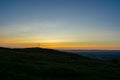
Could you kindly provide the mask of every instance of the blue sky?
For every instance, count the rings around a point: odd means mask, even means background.
[[[109,47],[107,46],[113,47],[113,49],[117,48],[117,50],[120,46],[120,36],[119,38],[120,30],[120,0],[0,0],[0,26],[0,30],[1,46],[5,46],[8,42],[10,44],[9,47],[16,39],[18,43],[27,42],[30,42],[34,44],[34,42],[39,42],[42,44],[48,43],[55,44],[65,44],[69,46],[76,46],[79,48],[78,46],[85,45],[89,45],[93,46],[96,45],[98,49],[101,45]],[[11,41],[11,44],[10,43],[9,41]]]

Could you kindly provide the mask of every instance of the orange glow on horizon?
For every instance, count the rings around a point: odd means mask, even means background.
[[[72,44],[73,45],[67,44],[69,45],[65,44],[60,43],[62,44],[58,43],[40,43],[40,46],[39,47],[43,48],[58,49],[66,49],[71,50],[69,49],[74,50],[78,50],[82,49],[87,50],[120,50],[120,47],[119,46],[109,45],[88,45],[84,44],[80,45],[76,45]],[[26,48],[24,47],[38,47],[37,43],[27,42],[22,43],[21,41],[21,43],[13,42],[11,43],[0,43],[0,46],[9,47]]]
[[[39,47],[43,48],[58,49],[68,49],[77,50],[81,49],[92,50],[120,50],[120,46],[118,45],[110,45],[98,44],[92,43],[94,44],[90,43],[92,44],[87,44],[87,40],[86,43],[84,43],[80,42],[82,43],[72,42],[61,40],[56,40],[58,39],[52,40],[45,40],[47,41],[43,40],[43,42],[41,39],[41,42],[40,39],[36,40],[37,41],[30,39],[32,38],[9,38],[7,39],[1,39],[0,42],[0,46],[3,47],[1,46],[6,47],[20,48],[31,47],[38,47],[38,41],[39,42],[40,42],[39,44],[40,44]]]

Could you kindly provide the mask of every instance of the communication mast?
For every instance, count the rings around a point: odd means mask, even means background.
[[[38,42],[36,45],[36,48],[39,48],[40,44]]]

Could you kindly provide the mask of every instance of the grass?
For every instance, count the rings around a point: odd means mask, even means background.
[[[120,65],[118,62],[117,64],[110,62],[101,61],[90,59],[84,58],[84,57],[73,54],[71,54],[63,52],[46,49],[35,49],[35,50],[31,48],[32,49],[18,49],[14,50],[2,49],[0,51],[0,80],[74,80],[72,79],[77,80],[120,80]]]

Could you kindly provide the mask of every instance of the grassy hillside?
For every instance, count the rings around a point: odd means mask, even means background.
[[[105,62],[96,60],[88,59],[84,57],[74,54],[67,53],[54,50],[46,49],[35,48],[17,49],[12,49],[0,48],[0,80],[74,80],[72,79],[77,80],[120,80],[120,63]]]

